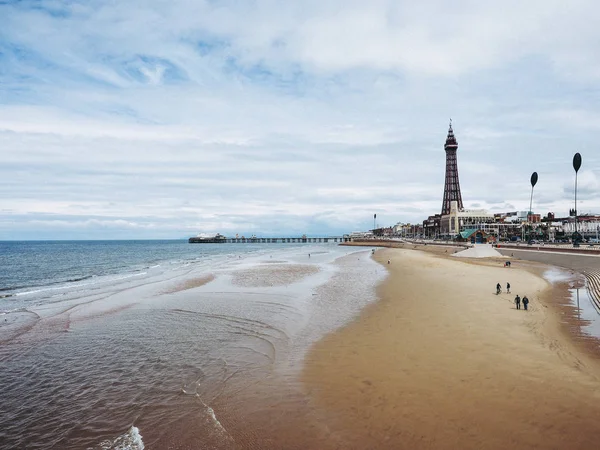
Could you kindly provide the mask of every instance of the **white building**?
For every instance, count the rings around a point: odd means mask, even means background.
[[[600,217],[596,216],[582,216],[578,218],[577,228],[578,232],[587,237],[600,237]],[[571,235],[575,230],[575,220],[563,222],[562,225],[562,229],[567,235]]]
[[[487,228],[492,224],[496,224],[495,216],[482,209],[474,210],[459,210],[457,201],[452,201],[451,203],[450,214],[442,216],[440,225],[442,235],[455,235],[467,229],[483,229]]]

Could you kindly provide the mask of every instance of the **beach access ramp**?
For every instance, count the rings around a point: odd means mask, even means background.
[[[500,257],[504,257],[501,253],[494,249],[491,244],[474,244],[473,247],[467,249],[453,254],[450,256],[457,257],[477,258]]]

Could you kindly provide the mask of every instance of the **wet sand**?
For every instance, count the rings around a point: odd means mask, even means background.
[[[523,268],[506,269],[493,260],[482,264],[402,249],[383,249],[376,252],[376,259],[381,262],[391,259],[388,278],[378,289],[380,301],[366,309],[357,320],[319,341],[308,354],[302,378],[316,408],[326,415],[330,447],[343,448],[529,449],[538,448],[597,448],[600,426],[600,364],[598,358],[565,336],[559,309],[550,301],[556,294],[545,280]],[[517,311],[512,301],[516,293],[529,296],[530,311]],[[494,295],[496,282],[504,285],[511,282],[513,294]]]
[[[182,291],[196,288],[204,285],[214,280],[215,276],[212,274],[209,274],[193,278],[186,280],[161,293],[164,294],[171,294]]]
[[[237,271],[233,274],[232,283],[235,286],[248,287],[260,287],[283,286],[297,282],[311,275],[315,274],[320,270],[317,266],[305,264],[279,264],[275,263],[266,266],[264,265]]]

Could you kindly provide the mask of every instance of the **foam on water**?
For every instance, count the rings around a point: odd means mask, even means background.
[[[144,445],[143,440],[138,428],[133,425],[127,432],[111,441],[110,440],[104,441],[98,447],[102,450],[144,450]]]
[[[217,418],[213,409],[209,406],[204,403],[200,398],[200,396],[198,396],[202,404],[206,409],[208,415],[208,419],[213,428],[222,439],[224,441],[229,444],[233,444],[235,442],[231,435],[230,435]]]
[[[100,278],[99,276],[97,281],[86,283],[77,283],[78,281],[96,278],[96,276],[92,276],[73,281],[69,280],[58,286],[52,287],[45,287],[38,289],[18,292],[13,295],[17,297],[41,293],[49,291],[68,291],[85,289],[91,286],[98,285],[103,282],[110,283],[126,280],[136,277],[147,275],[147,272],[139,272],[131,274],[119,276],[104,277]]]

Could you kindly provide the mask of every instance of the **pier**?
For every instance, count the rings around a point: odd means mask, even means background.
[[[211,238],[203,237],[193,237],[189,238],[189,243],[254,243],[259,244],[296,243],[337,243],[350,242],[351,240],[350,236],[316,237],[308,237],[304,236],[300,237],[249,237],[250,238],[240,237],[233,238],[222,236],[216,236]]]

